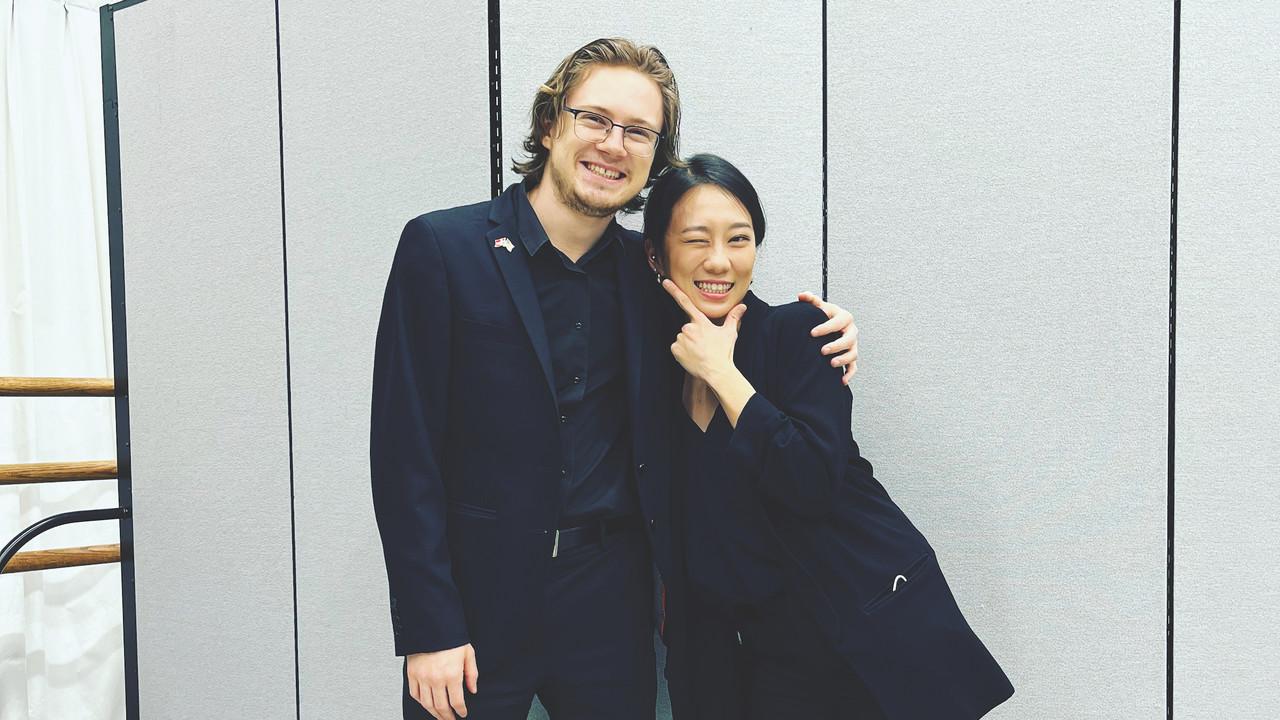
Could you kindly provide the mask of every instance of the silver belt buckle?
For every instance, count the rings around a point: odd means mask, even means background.
[[[556,529],[554,532],[553,548],[552,549],[551,557],[554,558],[558,557],[558,546],[559,542],[560,530]]]

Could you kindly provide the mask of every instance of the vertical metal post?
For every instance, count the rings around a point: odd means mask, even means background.
[[[500,29],[500,0],[488,0],[488,48],[489,80],[490,154],[491,194],[495,198],[502,193],[502,139],[501,94]]]
[[[128,364],[127,357],[120,147],[114,23],[114,12],[134,2],[103,6],[100,10],[105,162],[106,166],[107,213],[109,238],[110,292],[111,301],[116,449],[118,472],[118,505],[130,512],[119,521],[125,696],[126,719],[139,719],[139,703],[135,575],[130,442]]]

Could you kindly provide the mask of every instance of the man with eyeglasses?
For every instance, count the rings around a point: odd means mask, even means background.
[[[524,720],[536,694],[554,720],[653,720],[655,701],[652,567],[673,578],[677,556],[671,535],[667,435],[655,399],[672,390],[663,372],[671,339],[660,326],[666,297],[655,283],[637,234],[619,226],[615,214],[642,208],[641,192],[660,171],[678,161],[679,96],[673,75],[660,51],[619,39],[600,39],[566,56],[535,97],[525,159],[513,167],[525,177],[494,200],[422,215],[408,222],[401,236],[387,285],[375,351],[371,436],[371,472],[375,510],[386,560],[396,653],[405,657],[404,718]],[[850,378],[856,366],[856,330],[848,313],[804,293],[832,318],[814,333],[846,332],[825,350]]]

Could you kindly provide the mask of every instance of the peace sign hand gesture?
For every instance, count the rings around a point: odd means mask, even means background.
[[[690,319],[682,328],[671,348],[672,354],[689,374],[706,382],[714,388],[715,380],[737,372],[733,357],[740,322],[747,309],[742,303],[736,306],[727,314],[722,325],[714,324],[672,280],[666,278],[661,284]]]

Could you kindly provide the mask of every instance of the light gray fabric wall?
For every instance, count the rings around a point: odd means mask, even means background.
[[[1166,383],[1172,16],[1168,2],[1136,3],[830,4],[829,59],[831,296],[861,317],[863,355],[855,385],[854,434],[883,484],[936,546],[942,566],[972,625],[1007,671],[1018,691],[992,718],[1158,718],[1164,714]]]
[[[116,13],[132,443],[140,709],[142,718],[295,717],[287,398],[274,19],[271,5],[211,2],[148,2]]]
[[[1280,498],[1275,485],[1280,472],[1280,411],[1276,403],[1280,377],[1274,355],[1280,345],[1280,208],[1280,130],[1275,119],[1280,103],[1280,5],[1238,2],[1184,3],[1181,18],[1180,148],[1179,152],[1175,442],[1175,714],[1185,717],[1223,717],[1258,720],[1280,717],[1280,687],[1274,672],[1280,665],[1280,625],[1276,622],[1280,596]]]
[[[413,0],[381,3],[373,14],[363,4],[328,0],[280,3],[293,416],[300,692],[302,717],[400,717],[401,661],[393,653],[385,569],[371,505],[368,464],[369,405],[374,339],[387,274],[400,231],[411,217],[433,210],[489,198],[486,19],[484,3],[465,4],[448,13],[428,13]]]
[[[1157,718],[1164,710],[1168,253],[1172,16],[1167,2],[914,5],[829,3],[829,282],[832,298],[855,311],[863,335],[853,431],[886,486],[933,542],[961,605],[1019,690],[992,718]],[[275,22],[272,6],[149,2],[117,13],[137,543],[138,625],[143,717],[294,717],[293,562],[297,562],[297,677],[301,717],[397,717],[400,669],[391,647],[383,569],[367,488],[368,391],[374,329],[389,261],[403,223],[414,214],[488,197],[487,21],[482,3],[437,10],[400,0],[375,11],[328,1],[280,4],[281,107],[277,109]],[[1178,451],[1178,703],[1189,716],[1271,717],[1278,702],[1261,670],[1275,665],[1274,568],[1276,444],[1275,378],[1258,359],[1275,347],[1276,192],[1275,65],[1276,12],[1222,3],[1184,16]],[[758,185],[771,225],[755,287],[772,303],[821,286],[821,9],[748,3],[637,13],[631,4],[538,2],[502,5],[504,165],[508,168],[526,131],[531,94],[563,55],[593,37],[619,34],[662,47],[678,75],[685,100],[684,151],[714,151],[738,163]],[[284,273],[287,248],[289,344],[286,369]],[[285,170],[283,228],[279,163],[281,130]],[[290,508],[290,388],[294,501]]]

